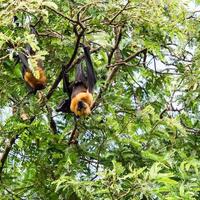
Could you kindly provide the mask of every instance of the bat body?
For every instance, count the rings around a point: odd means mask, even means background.
[[[29,44],[27,44],[25,50],[22,52],[20,52],[15,56],[18,64],[19,60],[20,61],[22,66],[21,70],[23,78],[31,92],[35,93],[38,91],[36,90],[41,90],[45,88],[47,79],[45,74],[44,69],[42,65],[42,61],[41,60],[37,60],[36,66],[33,66],[34,72],[31,70],[28,62],[28,56],[34,55],[35,53]],[[30,26],[30,33],[36,35],[37,35],[37,33],[34,27]],[[14,22],[18,28],[19,25],[17,16],[14,16]]]
[[[83,46],[85,56],[86,64],[86,76],[81,63],[77,65],[76,70],[76,75],[75,80],[73,83],[65,85],[68,89],[69,99],[62,102],[61,103],[58,108],[57,111],[63,111],[61,112],[69,111],[73,112],[76,116],[82,116],[89,115],[91,112],[91,108],[93,104],[93,95],[92,95],[94,87],[96,83],[96,78],[92,62],[90,56],[89,47]],[[66,83],[66,79],[65,77],[65,81],[64,80],[62,81]],[[68,107],[68,108],[65,107],[69,106]]]
[[[87,82],[88,82],[86,77],[85,76],[84,72],[83,72],[81,64],[80,63],[77,67],[77,72],[76,81],[74,84],[72,91],[71,97],[70,110],[75,113],[76,117],[77,116],[87,115],[91,113],[91,107],[93,103],[93,99],[92,92],[89,91],[89,87]]]
[[[32,72],[28,69],[26,69],[25,73],[23,75],[24,79],[30,86],[33,90],[41,90],[45,88],[46,82],[46,78],[43,68],[39,66],[37,66],[36,70],[39,75],[39,78],[35,78],[35,77]]]
[[[19,53],[18,56],[22,64],[22,75],[24,80],[27,84],[30,90],[34,93],[38,90],[41,90],[45,88],[46,84],[46,79],[47,81],[44,70],[42,66],[42,63],[39,59],[37,62],[37,66],[33,68],[35,68],[35,74],[37,74],[37,78],[31,70],[28,63],[28,59],[26,54],[24,53]]]
[[[22,65],[22,74],[24,81],[25,81],[32,92],[36,94],[37,90],[41,90],[45,88],[47,80],[42,64],[42,62],[41,60],[37,60],[37,66],[34,67],[34,74],[31,70],[29,66],[28,60],[28,56],[30,55],[34,55],[35,53],[29,44],[28,43],[24,52],[22,52],[18,53],[18,58],[20,61]],[[36,30],[32,27],[30,27],[31,31],[31,34],[37,34]],[[37,77],[35,76],[36,74],[37,76]]]

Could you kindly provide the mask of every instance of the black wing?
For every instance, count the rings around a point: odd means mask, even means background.
[[[27,71],[29,67],[28,60],[27,54],[28,55],[34,55],[35,53],[29,44],[26,44],[25,50],[22,52],[20,52],[18,53],[18,57],[22,64],[22,73],[24,78],[24,74],[26,70]],[[38,65],[43,68],[42,61],[40,60],[38,60]],[[31,28],[31,34],[36,34],[35,29]]]
[[[72,87],[69,81],[69,78],[65,71],[64,66],[62,71],[63,79],[63,92],[68,94],[69,98],[70,99],[65,99],[60,102],[56,109],[57,112],[70,113],[71,111],[70,112],[71,97],[72,91]]]
[[[56,109],[56,112],[70,113],[71,112],[70,109],[71,100],[69,99],[64,99],[66,100],[62,100],[59,104]]]
[[[83,85],[87,86],[87,79],[83,70],[82,64],[80,62],[78,65],[77,63],[76,69],[75,84],[75,85],[79,84],[83,84]]]
[[[96,83],[96,76],[92,62],[90,55],[90,51],[88,46],[84,46],[83,44],[84,55],[85,53],[85,58],[87,69],[87,85],[90,93],[91,92],[92,92]]]
[[[25,73],[29,67],[28,60],[27,56],[23,53],[18,53],[18,57],[20,61],[22,64],[22,70],[21,68],[22,72],[23,78]]]
[[[21,62],[21,69],[22,77],[24,78],[26,72],[30,70],[29,67],[28,60],[27,56],[23,53],[18,53],[17,59]],[[34,90],[26,81],[26,84],[30,92],[31,93],[37,94],[36,93],[37,90]]]
[[[71,97],[72,90],[71,85],[69,81],[69,78],[65,71],[64,66],[62,71],[63,79],[63,92],[68,94],[69,97]]]

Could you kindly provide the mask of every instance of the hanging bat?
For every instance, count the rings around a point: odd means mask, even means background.
[[[37,60],[37,66],[34,67],[34,74],[31,70],[29,66],[28,60],[28,56],[30,55],[34,55],[35,53],[32,49],[30,45],[28,43],[27,45],[26,50],[27,51],[18,53],[18,58],[22,65],[22,75],[24,80],[27,84],[31,92],[35,93],[38,91],[36,90],[41,90],[45,88],[47,79],[45,74],[44,69],[42,65],[42,61],[41,60]],[[31,34],[36,32],[32,30]],[[37,74],[37,78],[36,76]]]
[[[72,112],[77,116],[84,116],[90,114],[93,103],[93,90],[96,83],[96,77],[92,62],[90,55],[89,47],[83,45],[84,55],[85,55],[86,67],[86,76],[81,63],[76,66],[76,73],[75,80],[74,82],[70,84],[67,79],[66,76],[67,75],[63,76],[64,90],[68,92],[69,96],[69,99],[62,101],[61,103],[56,110],[58,111],[67,112],[70,110]]]

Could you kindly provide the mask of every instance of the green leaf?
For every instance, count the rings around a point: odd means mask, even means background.
[[[51,1],[42,1],[42,5],[52,8],[56,10],[58,9],[58,6],[56,5],[57,4]]]

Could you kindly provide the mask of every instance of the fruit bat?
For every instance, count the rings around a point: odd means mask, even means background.
[[[24,52],[19,52],[17,58],[18,56],[18,60],[21,62],[22,66],[22,75],[24,80],[29,88],[31,92],[36,93],[37,90],[41,90],[45,88],[47,79],[46,78],[45,72],[41,60],[37,60],[36,66],[34,68],[35,71],[34,72],[30,69],[28,61],[28,56],[30,55],[34,55],[35,53],[29,44],[27,44],[26,49]],[[30,32],[35,34],[35,30],[33,28]]]
[[[67,112],[72,112],[77,116],[84,116],[90,114],[93,103],[93,90],[96,83],[96,77],[94,69],[90,55],[89,47],[84,45],[82,45],[83,47],[86,64],[86,75],[83,68],[82,63],[80,63],[76,66],[76,70],[75,81],[71,83],[70,84],[67,76],[64,70],[63,71],[63,87],[64,91],[68,93],[69,97],[69,99],[63,100],[59,105],[56,110],[56,111]]]

